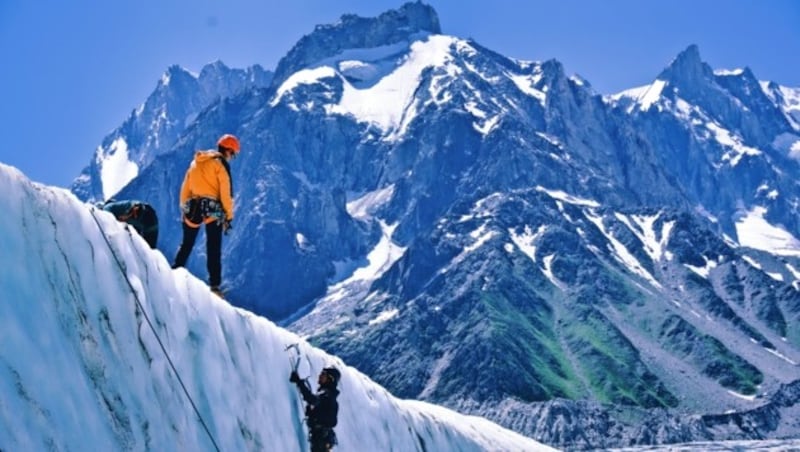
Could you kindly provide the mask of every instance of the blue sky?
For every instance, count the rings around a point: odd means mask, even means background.
[[[104,136],[121,124],[133,110],[146,99],[167,67],[175,63],[197,72],[205,64],[219,59],[230,66],[242,68],[257,63],[271,70],[299,38],[311,32],[316,24],[335,22],[344,13],[372,16],[401,5],[402,1],[368,0],[137,0],[0,0],[0,60],[3,66],[0,87],[0,132],[7,142],[0,147],[0,162],[20,168],[31,180],[67,187],[87,163]],[[703,59],[713,67],[730,69],[749,66],[760,79],[800,88],[800,0],[673,0],[660,2],[641,0],[458,0],[428,0],[438,12],[443,33],[472,39],[506,56],[527,60],[558,59],[569,73],[583,76],[601,93],[606,94],[649,83],[682,50],[691,44],[698,44]]]

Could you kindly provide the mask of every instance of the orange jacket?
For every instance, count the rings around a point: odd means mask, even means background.
[[[226,220],[233,220],[234,205],[231,190],[231,179],[222,161],[223,155],[216,151],[210,150],[208,151],[197,151],[194,158],[187,171],[180,191],[180,203],[183,207],[191,198],[209,198],[217,200],[221,203]]]

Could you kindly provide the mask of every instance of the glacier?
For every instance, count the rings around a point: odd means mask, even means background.
[[[544,445],[478,417],[462,415],[428,403],[397,399],[358,371],[266,319],[232,306],[209,292],[207,286],[183,269],[172,270],[166,259],[114,217],[80,201],[68,191],[32,182],[16,169],[0,163],[0,249],[6,263],[0,277],[3,296],[0,313],[0,451],[35,450],[262,450],[301,451],[307,447],[300,398],[287,378],[291,369],[287,345],[296,344],[307,358],[301,368],[302,376],[312,376],[325,365],[336,365],[342,372],[337,450],[452,450],[465,451],[498,450],[516,451],[553,450]]]

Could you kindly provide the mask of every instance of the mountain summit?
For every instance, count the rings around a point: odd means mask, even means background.
[[[660,80],[670,81],[677,86],[697,87],[709,82],[713,81],[713,70],[701,59],[699,47],[693,44],[678,54],[678,56],[656,77]]]
[[[413,36],[420,33],[428,33],[437,34],[441,33],[438,16],[432,7],[419,1],[405,4],[398,9],[388,11],[374,18],[365,18],[350,14],[343,15],[338,23],[330,25],[319,25],[312,33],[301,38],[297,43],[278,64],[275,71],[274,84],[280,84],[290,75],[298,70],[312,65],[317,62],[335,55],[345,49],[365,49],[389,45],[402,41],[407,41]]]

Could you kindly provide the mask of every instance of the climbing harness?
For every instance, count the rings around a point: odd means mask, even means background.
[[[146,321],[156,338],[158,343],[187,398],[189,399],[190,403],[200,422],[210,439],[216,451],[221,452],[213,436],[181,378],[153,324],[139,299],[138,294],[126,273],[125,269],[110,242],[103,228],[95,214],[95,208],[92,206],[90,212],[102,235],[116,263],[128,285],[133,295],[136,302]]]
[[[188,201],[184,207],[184,222],[189,226],[195,228],[199,227],[203,224],[209,222],[208,220],[211,219],[219,224],[221,224],[225,216],[222,209],[222,205],[218,200],[201,196],[200,198],[193,198]]]

